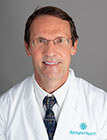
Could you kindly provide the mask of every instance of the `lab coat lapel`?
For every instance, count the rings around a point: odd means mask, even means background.
[[[48,140],[48,137],[45,126],[40,113],[38,105],[35,99],[35,97],[33,85],[32,82],[33,78],[32,76],[31,82],[30,80],[28,84],[27,84],[28,86],[26,90],[24,100],[25,104],[26,114],[28,122],[31,127],[32,130],[35,131],[35,136],[37,133],[38,140],[40,139],[44,140]]]
[[[71,80],[67,94],[65,99],[64,102],[61,113],[60,114],[58,121],[56,130],[54,138],[54,140],[60,139],[64,140],[67,139],[67,135],[68,136],[71,129],[80,118],[79,117],[78,110],[77,112],[76,107],[78,104],[78,90],[75,77],[73,71],[71,75]]]

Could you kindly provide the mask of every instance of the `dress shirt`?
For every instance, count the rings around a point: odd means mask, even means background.
[[[56,121],[58,121],[59,115],[61,111],[63,104],[65,98],[67,93],[68,88],[70,81],[69,83],[70,77],[70,73],[67,80],[59,89],[58,89],[54,92],[51,94],[50,94],[42,89],[38,84],[35,79],[35,77],[33,81],[34,88],[35,98],[38,104],[42,118],[43,119],[44,119],[46,110],[46,108],[47,107],[43,106],[43,100],[45,96],[50,96],[54,95],[57,101],[57,105],[56,103],[53,107],[53,110],[55,115]]]

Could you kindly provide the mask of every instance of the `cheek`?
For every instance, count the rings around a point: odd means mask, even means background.
[[[70,50],[67,50],[63,51],[63,52],[62,56],[64,60],[65,61],[69,62],[71,59],[71,54]]]
[[[41,62],[42,56],[41,52],[39,51],[37,51],[35,50],[32,55],[32,60],[34,65],[36,62],[36,64],[40,62]]]
[[[67,70],[70,66],[71,60],[71,54],[70,53],[66,53],[65,60],[64,59],[65,62],[65,66]]]

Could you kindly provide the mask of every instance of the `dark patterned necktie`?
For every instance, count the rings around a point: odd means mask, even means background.
[[[57,102],[55,97],[53,96],[50,97],[46,96],[43,101],[43,103],[46,107],[47,111],[46,109],[46,113],[45,116],[44,121],[47,131],[49,138],[49,140],[53,140],[54,133],[56,128],[57,123],[56,122],[54,112],[53,113],[52,108],[56,102]]]

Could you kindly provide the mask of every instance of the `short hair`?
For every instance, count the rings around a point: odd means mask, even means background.
[[[24,40],[28,45],[29,47],[30,35],[30,29],[31,25],[34,20],[35,19],[40,16],[45,15],[50,15],[61,19],[64,20],[68,21],[70,25],[71,34],[72,38],[71,37],[73,46],[74,46],[75,41],[79,38],[77,34],[76,28],[73,20],[66,12],[59,8],[52,6],[45,6],[47,7],[37,8],[36,8],[34,12],[31,14],[27,20],[25,27],[25,31]]]

